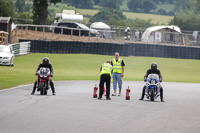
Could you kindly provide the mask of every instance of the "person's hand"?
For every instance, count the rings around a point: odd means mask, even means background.
[[[147,78],[145,76],[144,79],[145,83],[147,80]]]
[[[124,77],[124,73],[123,74],[122,72],[121,77]]]
[[[161,76],[159,79],[159,80],[161,83],[163,79],[162,78]]]

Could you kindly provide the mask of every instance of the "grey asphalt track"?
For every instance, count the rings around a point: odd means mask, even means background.
[[[154,103],[147,100],[142,101],[138,100],[140,98],[144,82],[124,81],[123,86],[122,96],[111,97],[113,100],[105,100],[104,96],[102,100],[93,99],[93,90],[94,84],[98,84],[98,81],[59,81],[55,82],[56,92],[56,96],[52,95],[51,91],[49,91],[47,96],[41,96],[37,91],[35,95],[30,95],[33,85],[25,85],[6,90],[0,91],[0,133],[148,133],[156,133],[154,132],[162,133],[200,133],[200,84],[184,83],[162,83],[164,90],[164,103],[160,102],[160,97]],[[131,93],[131,100],[125,100],[125,89],[130,85]]]

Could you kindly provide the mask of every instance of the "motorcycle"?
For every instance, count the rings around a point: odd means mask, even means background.
[[[50,82],[51,73],[49,68],[47,68],[41,67],[40,69],[36,74],[38,77],[38,91],[40,91],[40,94],[43,95],[47,95],[47,92],[49,88]]]
[[[160,88],[161,88],[159,76],[156,74],[149,74],[147,78],[146,86],[145,90],[145,94],[148,100],[150,98],[151,101],[153,101],[158,97],[160,96]]]
[[[130,42],[131,38],[131,34],[132,33],[129,32],[125,33],[124,40],[129,40]]]

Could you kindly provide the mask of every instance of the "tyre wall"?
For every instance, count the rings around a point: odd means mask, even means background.
[[[121,56],[137,56],[158,57],[173,58],[190,59],[200,59],[200,48],[196,47],[175,46],[171,45],[170,46],[166,45],[146,44],[129,43],[121,44],[108,43],[94,42],[86,42],[66,41],[62,41],[42,40],[26,40],[20,39],[20,42],[31,41],[31,47],[30,51],[34,53],[50,53],[69,54],[73,53],[88,54],[111,55],[114,55],[115,52],[119,52]]]

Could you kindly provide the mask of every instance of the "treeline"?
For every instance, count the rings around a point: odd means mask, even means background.
[[[125,11],[129,11],[141,13],[148,13],[164,15],[174,15],[174,13],[177,9],[181,9],[185,8],[185,3],[188,1],[186,0],[145,0],[63,0],[62,2],[74,7],[78,8],[87,9],[98,9],[103,7],[107,8],[118,9]]]
[[[179,26],[183,30],[200,30],[200,0],[175,0],[177,1],[171,0],[0,0],[0,16],[12,16],[13,20],[17,23],[22,23],[45,24],[50,24],[54,21],[55,13],[60,12],[64,9],[70,9],[74,10],[78,12],[78,8],[87,9],[98,9],[99,11],[97,14],[91,17],[89,23],[97,21],[102,21],[107,23],[111,25],[123,26],[138,27],[146,27],[158,24],[152,24],[151,20],[142,20],[138,19],[132,20],[128,19],[124,16],[122,11],[127,11],[143,13],[173,15],[174,17],[168,25],[175,25]]]

